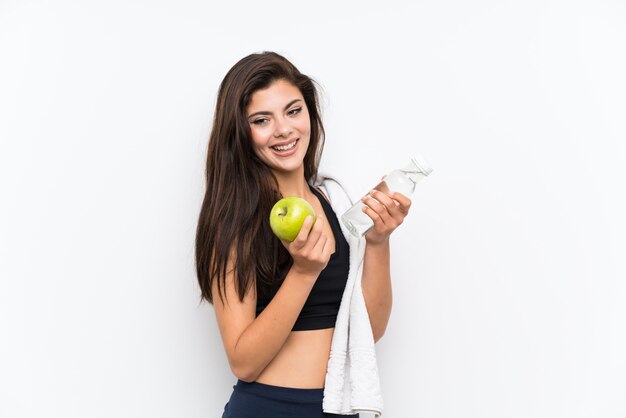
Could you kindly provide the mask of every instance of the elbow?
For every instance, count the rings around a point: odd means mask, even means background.
[[[234,372],[235,376],[240,380],[244,382],[249,383],[255,382],[258,375],[256,374],[250,373]]]
[[[385,332],[385,330],[381,330],[377,332],[375,332],[373,333],[374,343],[377,343],[383,336]]]
[[[377,343],[384,335],[386,331],[387,326],[387,322],[383,323],[385,324],[378,324],[378,326],[373,326],[372,329],[373,338],[375,343]]]
[[[259,362],[259,359],[254,356],[247,353],[238,351],[237,349],[237,345],[235,345],[232,350],[227,350],[227,356],[231,371],[239,380],[249,383],[256,381],[256,380],[264,368]]]
[[[231,370],[238,379],[248,383],[254,382],[258,377],[260,373],[252,368],[248,366],[235,364],[232,361],[230,364]]]

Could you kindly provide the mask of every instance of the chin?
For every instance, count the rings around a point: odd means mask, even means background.
[[[297,171],[303,169],[304,161],[304,155],[300,158],[293,158],[288,161],[277,162],[270,160],[265,160],[266,165],[271,169],[279,172],[286,173]]]
[[[270,168],[276,171],[283,173],[290,173],[295,172],[301,170],[303,170],[303,161],[298,164],[278,165],[270,166]]]

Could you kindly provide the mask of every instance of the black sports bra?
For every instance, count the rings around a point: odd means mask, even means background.
[[[327,220],[331,227],[335,240],[335,251],[331,256],[327,265],[318,277],[292,329],[294,331],[334,328],[343,293],[347,280],[349,268],[349,246],[342,232],[336,215],[324,196],[313,187],[309,186],[321,203]],[[282,284],[282,280],[280,280],[266,292],[260,292],[257,287],[257,298],[256,315],[258,316],[273,298]]]

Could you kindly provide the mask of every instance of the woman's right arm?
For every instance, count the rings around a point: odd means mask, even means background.
[[[328,262],[332,248],[329,248],[327,237],[322,232],[323,217],[319,216],[312,229],[310,228],[311,218],[307,219],[296,239],[291,243],[284,243],[294,262],[277,293],[257,318],[256,316],[256,295],[254,289],[249,290],[240,303],[235,287],[232,263],[229,267],[226,281],[224,302],[218,296],[213,299],[218,324],[230,366],[235,376],[244,381],[254,381],[277,354],[285,342],[319,274]],[[213,294],[217,295],[217,285],[213,283]]]

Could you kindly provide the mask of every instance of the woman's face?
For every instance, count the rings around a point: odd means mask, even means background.
[[[281,172],[291,172],[301,168],[310,140],[310,122],[308,110],[303,97],[299,89],[289,82],[284,80],[277,80],[267,88],[254,92],[247,110],[247,116],[252,136],[253,145],[256,153],[271,169]]]

